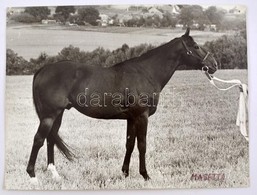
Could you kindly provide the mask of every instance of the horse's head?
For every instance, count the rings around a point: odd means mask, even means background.
[[[184,63],[186,64],[184,65],[189,65],[201,70],[207,71],[209,74],[213,74],[217,69],[217,63],[212,54],[201,47],[195,42],[191,36],[189,36],[190,30],[190,28],[187,28],[186,33],[180,38],[183,46],[184,52],[182,55],[183,64]]]

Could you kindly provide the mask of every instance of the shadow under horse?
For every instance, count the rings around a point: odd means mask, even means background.
[[[123,119],[127,120],[126,152],[122,168],[122,171],[126,177],[129,175],[129,167],[131,155],[133,151],[136,139],[139,152],[139,171],[145,180],[151,179],[147,172],[145,159],[146,149],[146,141],[148,118],[156,112],[160,93],[172,76],[179,65],[187,65],[197,69],[207,69],[211,75],[217,70],[217,63],[212,54],[211,54],[198,45],[189,34],[191,30],[188,28],[183,36],[176,38],[165,44],[149,51],[138,57],[124,61],[108,68],[87,65],[70,61],[62,61],[55,63],[46,65],[36,72],[33,79],[33,98],[36,111],[40,120],[40,124],[35,135],[32,149],[27,168],[27,172],[32,179],[36,179],[35,170],[35,164],[39,150],[43,145],[46,138],[47,146],[48,167],[52,172],[54,176],[59,177],[54,165],[54,145],[56,145],[63,155],[72,160],[73,154],[58,134],[61,123],[64,110],[73,107],[83,114],[93,118],[104,119]]]

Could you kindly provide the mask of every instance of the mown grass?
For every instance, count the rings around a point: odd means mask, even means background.
[[[97,189],[141,189],[164,188],[201,188],[232,187],[247,187],[249,183],[249,164],[248,143],[240,133],[235,123],[238,105],[239,90],[235,88],[225,92],[219,91],[212,87],[200,71],[177,71],[163,91],[156,114],[150,117],[149,122],[147,140],[147,150],[146,159],[148,171],[152,179],[146,183],[138,172],[138,153],[136,146],[132,156],[130,170],[130,175],[127,179],[122,176],[121,168],[125,152],[126,122],[118,120],[99,120],[86,117],[73,109],[65,112],[60,132],[61,136],[73,149],[77,157],[73,163],[69,162],[56,150],[56,166],[62,178],[62,182],[56,182],[51,179],[51,174],[46,171],[46,145],[40,150],[36,166],[36,173],[41,184],[36,187],[31,186],[26,171],[27,162],[30,154],[33,138],[38,126],[38,120],[33,107],[31,92],[32,76],[13,76],[7,77],[6,86],[6,127],[5,136],[6,140],[5,149],[5,189],[11,189],[74,190]],[[228,79],[237,78],[247,83],[247,70],[224,70],[216,72],[218,77]],[[212,173],[225,174],[225,181],[199,181],[191,180],[191,174],[207,174]]]
[[[144,43],[148,43],[156,46],[168,42],[174,38],[182,36],[185,32],[185,30],[171,29],[168,28],[164,29],[123,27],[109,27],[105,28],[97,27],[82,27],[82,29],[79,27],[72,28],[64,26],[55,26],[51,25],[49,26],[41,25],[39,26],[24,25],[20,26],[7,26],[6,33],[7,48],[14,50],[18,55],[24,57],[27,61],[31,58],[36,58],[43,52],[50,56],[56,55],[65,47],[72,45],[86,51],[92,51],[98,47],[102,47],[106,49],[114,50],[121,47],[125,42],[130,48]],[[203,44],[207,41],[210,41],[218,38],[225,33],[213,32],[191,31],[191,35],[195,37],[195,41],[199,44]]]

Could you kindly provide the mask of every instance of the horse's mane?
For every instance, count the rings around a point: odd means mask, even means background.
[[[117,66],[123,65],[127,63],[136,61],[141,60],[147,59],[152,56],[159,52],[161,50],[162,52],[164,48],[166,48],[172,44],[174,44],[178,39],[179,41],[179,38],[175,38],[169,42],[162,44],[159,46],[149,50],[148,51],[144,53],[139,56],[135,57],[129,59],[118,63],[113,65],[112,67]]]

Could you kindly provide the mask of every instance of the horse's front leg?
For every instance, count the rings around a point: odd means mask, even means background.
[[[127,122],[127,129],[126,146],[126,152],[122,168],[122,171],[126,178],[129,174],[129,167],[131,156],[132,153],[134,148],[135,142],[135,124],[134,120],[130,119],[128,119]]]
[[[142,175],[145,180],[149,180],[150,178],[148,175],[146,168],[145,158],[146,150],[146,138],[147,132],[148,116],[148,112],[146,112],[137,118],[136,126],[136,130],[137,144],[139,152],[139,171],[141,175]]]

